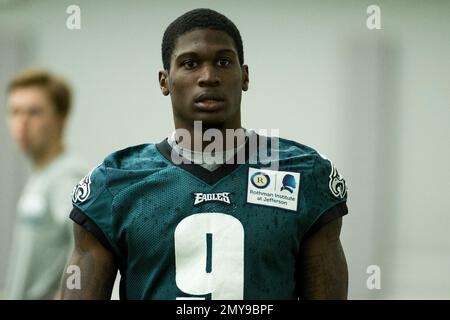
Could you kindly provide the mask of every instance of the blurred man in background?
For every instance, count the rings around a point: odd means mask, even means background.
[[[64,130],[71,107],[71,91],[65,81],[43,70],[27,70],[11,81],[7,89],[8,124],[12,138],[31,164],[31,174],[22,193],[17,208],[17,214],[13,245],[10,256],[7,284],[7,299],[51,299],[56,296],[64,266],[72,245],[72,231],[68,216],[71,207],[70,198],[73,185],[82,178],[85,168],[79,161],[67,152],[64,145]]]

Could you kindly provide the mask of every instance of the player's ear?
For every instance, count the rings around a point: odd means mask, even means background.
[[[249,86],[249,74],[248,65],[242,65],[242,89],[243,91],[247,91]]]
[[[161,91],[164,96],[165,96],[169,95],[170,91],[169,90],[168,75],[168,71],[166,70],[163,70],[159,71],[159,82]]]

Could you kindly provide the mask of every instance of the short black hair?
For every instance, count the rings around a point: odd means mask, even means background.
[[[187,33],[196,29],[211,29],[226,32],[234,41],[241,66],[244,62],[243,45],[240,33],[234,23],[222,14],[210,9],[202,8],[198,8],[187,12],[176,19],[168,26],[164,33],[162,41],[162,56],[163,66],[165,70],[170,70],[170,64],[171,56],[175,47],[176,42],[179,37]]]

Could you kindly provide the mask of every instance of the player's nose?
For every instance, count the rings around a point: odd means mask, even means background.
[[[206,65],[205,65],[201,68],[200,73],[198,80],[198,85],[202,87],[207,86],[216,86],[220,85],[221,82],[219,76],[215,67],[208,64]]]

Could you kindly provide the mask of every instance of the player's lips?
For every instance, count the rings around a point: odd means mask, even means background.
[[[215,111],[220,109],[224,107],[225,105],[225,100],[224,96],[218,93],[202,93],[197,96],[194,101],[194,106],[198,109],[202,111]]]

